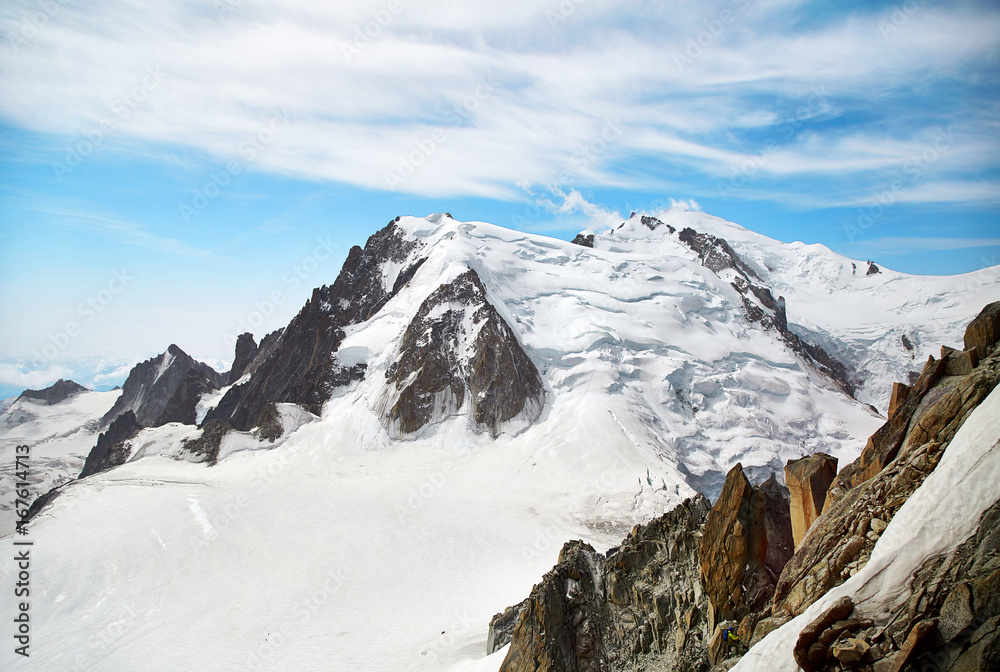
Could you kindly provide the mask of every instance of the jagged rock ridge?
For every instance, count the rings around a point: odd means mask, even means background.
[[[156,427],[172,422],[195,424],[196,414],[195,408],[203,393],[217,389],[225,384],[227,376],[216,371],[208,365],[193,359],[177,346],[172,344],[161,355],[137,364],[131,371],[122,388],[122,392],[115,404],[101,420],[102,427],[106,427],[122,414],[130,411],[134,412],[136,421],[143,427]]]
[[[365,371],[363,363],[346,368],[338,363],[336,353],[344,337],[344,327],[369,319],[411,279],[423,262],[423,257],[400,271],[388,283],[382,271],[387,264],[402,264],[420,243],[406,238],[393,221],[370,237],[363,249],[357,246],[351,249],[335,282],[315,289],[309,301],[271,343],[265,338],[248,366],[255,374],[244,384],[233,387],[205,420],[226,419],[236,430],[247,431],[258,424],[274,403],[286,402],[299,404],[318,415],[335,388],[363,378]]]
[[[508,628],[511,616],[516,614],[509,650],[500,672],[558,672],[672,669],[699,669],[705,665],[708,628],[705,618],[707,601],[698,576],[698,552],[703,524],[710,507],[707,499],[699,495],[650,523],[635,527],[620,546],[602,554],[581,541],[568,542],[560,553],[557,565],[536,585],[525,602],[495,617],[491,626],[494,649],[508,642],[497,636],[498,628]]]
[[[781,575],[772,606],[773,618],[781,622],[802,613],[823,595],[865,567],[883,531],[941,461],[958,429],[1000,382],[1000,304],[989,304],[966,329],[966,352],[942,348],[942,359],[930,358],[913,387],[897,388],[893,415],[870,439],[860,458],[840,471],[826,496],[825,509]],[[910,578],[909,595],[893,613],[856,616],[848,625],[838,625],[846,616],[823,614],[801,633],[795,658],[805,670],[861,669],[881,660],[877,669],[908,670],[926,669],[927,664],[940,671],[990,669],[1000,662],[1000,639],[997,635],[1000,601],[994,598],[1000,583],[1000,501],[983,513],[978,530],[947,557],[933,556]],[[844,661],[855,654],[836,648],[837,641],[845,641],[863,654],[856,660]]]

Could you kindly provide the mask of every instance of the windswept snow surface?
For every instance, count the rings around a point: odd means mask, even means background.
[[[382,270],[387,284],[419,258],[428,257],[409,283],[370,320],[350,327],[337,357],[346,365],[367,364],[366,380],[336,390],[319,419],[281,408],[287,435],[271,446],[235,432],[223,440],[223,459],[214,467],[174,459],[180,441],[198,434],[193,428],[171,425],[139,433],[129,463],[71,485],[29,527],[35,554],[46,559],[32,569],[32,655],[16,669],[170,670],[493,671],[503,656],[484,657],[490,616],[523,599],[554,562],[564,541],[581,537],[602,550],[617,544],[632,526],[665,512],[699,489],[715,490],[736,460],[762,478],[791,458],[819,450],[852,460],[882,419],[803,363],[778,337],[746,322],[739,295],[664,227],[651,231],[632,218],[623,228],[598,237],[594,249],[483,224],[436,216],[400,219],[398,226],[418,244],[407,261]],[[516,434],[476,434],[460,412],[403,440],[390,439],[377,410],[386,392],[385,374],[406,327],[427,295],[468,268],[477,271],[497,312],[510,324],[543,376],[547,399],[540,419]],[[833,321],[837,340],[878,344],[885,331],[907,321],[881,287],[883,274],[832,299],[830,314],[807,304],[826,290],[787,285],[789,322],[819,329]],[[724,236],[753,263],[792,269],[819,263],[789,247],[699,213],[669,212],[670,223]],[[931,305],[937,291],[949,324],[965,324],[1000,286],[982,271],[980,288],[961,306],[940,279],[900,277],[912,293]],[[12,647],[0,648],[0,668],[13,667]],[[851,262],[820,250],[830,264]],[[12,591],[13,576],[4,575],[2,591]],[[0,541],[0,552],[10,552],[10,539]],[[845,326],[857,314],[867,321]]]
[[[864,383],[857,397],[886,413],[893,381],[906,381],[908,372],[921,370],[929,355],[939,356],[941,344],[961,349],[965,327],[985,305],[1000,298],[1000,265],[957,276],[913,276],[893,271],[877,262],[879,273],[868,276],[869,260],[854,260],[838,255],[822,244],[783,243],[708,214],[675,208],[659,215],[662,221],[680,229],[685,226],[724,238],[777,295],[786,297],[789,327],[804,339],[819,345],[863,374]],[[914,349],[910,350],[903,344],[904,335]],[[646,238],[655,238],[660,230],[650,233]]]
[[[89,451],[97,442],[99,419],[112,407],[120,392],[116,390],[108,392],[82,392],[54,405],[31,399],[19,399],[0,414],[0,513],[0,536],[9,535],[14,529],[14,479],[16,446],[29,445],[29,481],[31,491],[37,496],[62,483],[77,477],[82,469]]]
[[[855,613],[864,617],[885,618],[910,596],[909,584],[914,572],[928,559],[949,553],[976,531],[981,515],[1000,498],[1000,388],[996,388],[966,421],[947,448],[938,466],[898,511],[877,543],[867,565],[842,585],[828,592],[801,615],[769,635],[748,652],[735,668],[734,672],[766,670],[796,672],[799,668],[793,659],[793,650],[800,631],[843,596],[851,596],[855,604]]]

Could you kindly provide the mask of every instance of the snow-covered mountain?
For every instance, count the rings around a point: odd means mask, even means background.
[[[568,538],[584,538],[598,548],[612,547],[631,526],[663,513],[699,490],[714,497],[735,462],[760,481],[792,458],[819,451],[852,461],[882,421],[892,380],[905,380],[940,343],[960,343],[965,324],[1000,293],[1000,282],[988,271],[951,278],[907,276],[835,254],[823,246],[780,243],[703,213],[674,209],[654,217],[635,215],[611,232],[580,235],[576,244],[441,216],[398,218],[351,252],[334,284],[319,288],[287,328],[237,347],[238,375],[204,384],[199,402],[184,394],[184,422],[139,422],[114,449],[124,463],[65,487],[29,528],[36,547],[51,549],[36,570],[35,650],[23,669],[47,669],[71,650],[85,668],[169,670],[296,669],[418,670],[497,668],[500,661],[482,659],[489,616],[522,598]],[[141,417],[144,397],[137,392],[115,406]],[[165,354],[136,379],[160,381]],[[39,432],[32,451],[56,450]]]
[[[100,419],[113,405],[121,391],[97,392],[84,390],[65,396],[60,395],[55,403],[31,394],[31,389],[14,400],[0,415],[0,513],[0,535],[7,536],[14,530],[15,453],[18,445],[32,446],[32,456],[29,482],[31,491],[37,496],[56,486],[74,479],[79,475],[85,460],[97,439]]]

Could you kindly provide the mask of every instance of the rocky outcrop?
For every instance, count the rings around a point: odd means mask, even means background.
[[[155,427],[172,422],[195,424],[196,416],[196,405],[203,393],[217,389],[225,384],[226,375],[216,371],[206,364],[196,361],[173,343],[163,354],[134,366],[122,388],[122,392],[114,405],[101,419],[101,427],[107,427],[122,414],[132,410],[137,422],[144,427]]]
[[[887,416],[890,421],[905,403],[908,396],[911,390],[910,386],[901,382],[894,382],[891,393]]]
[[[587,233],[581,232],[575,236],[571,242],[578,245],[590,248],[594,248],[595,235],[592,233]]]
[[[805,672],[833,672],[846,669],[869,669],[899,672],[906,670],[934,670],[938,672],[971,672],[1000,669],[1000,639],[997,628],[1000,617],[1000,501],[982,514],[976,531],[950,554],[929,558],[910,578],[910,597],[889,614],[878,614],[876,621],[859,615],[849,597],[844,597],[801,631],[794,650],[795,660]]]
[[[644,226],[651,230],[655,230],[660,227],[666,228],[672,235],[676,230],[674,227],[664,223],[660,220],[654,217],[643,215],[640,220],[643,226]]]
[[[487,654],[491,655],[510,643],[515,626],[528,603],[528,599],[497,614],[491,619],[487,639]]]
[[[868,261],[869,265],[865,276],[869,276],[881,273],[880,269],[873,261]]]
[[[823,453],[817,453],[795,460],[789,461],[785,468],[785,478],[789,493],[790,516],[795,547],[799,546],[815,520],[822,512],[828,490],[837,473],[838,459]]]
[[[990,355],[1000,340],[1000,300],[987,305],[973,321],[968,325],[964,336],[964,346],[966,351],[976,349],[978,356],[982,358]]]
[[[710,506],[701,494],[646,525],[634,528],[621,546],[601,555],[582,542],[570,542],[563,548],[558,563],[533,590],[527,601],[494,618],[494,629],[500,629],[513,614],[516,619],[501,672],[656,670],[707,670],[708,625],[705,617],[707,602],[698,577],[698,551],[702,528]]]
[[[495,437],[517,418],[522,426],[534,421],[541,411],[544,390],[540,375],[511,329],[488,300],[485,288],[476,273],[470,269],[436,290],[423,302],[405,332],[394,360],[385,373],[387,388],[383,404],[385,421],[391,435],[407,435],[467,408],[471,425],[478,431],[487,431]]]
[[[20,396],[21,399],[26,399],[51,405],[59,403],[82,392],[88,391],[88,389],[71,380],[67,380],[59,379],[57,382],[50,386],[41,390],[25,390]]]
[[[612,627],[607,648],[613,670],[700,669],[707,660],[707,642],[711,632],[707,618],[708,601],[699,577],[698,555],[703,527],[710,508],[708,500],[701,494],[645,525],[636,526],[618,548],[609,551],[606,558],[604,583]]]
[[[567,543],[560,552],[558,564],[534,587],[512,632],[510,649],[500,669],[505,672],[612,672],[604,646],[608,625],[601,578],[603,559],[589,544],[576,541]]]
[[[899,509],[934,469],[957,431],[980,403],[1000,383],[1000,354],[992,343],[986,345],[991,354],[965,375],[948,375],[948,362],[959,354],[946,348],[942,359],[930,358],[919,377],[889,420],[873,434],[859,458],[843,468],[834,480],[828,493],[822,514],[783,572],[776,589],[773,605],[775,615],[796,616],[827,591],[843,582],[866,564],[878,538]]]
[[[741,464],[737,464],[729,471],[721,494],[707,517],[699,553],[700,575],[709,603],[709,628],[714,629],[715,622],[732,620],[739,623],[745,639],[749,640],[758,615],[770,603],[777,581],[785,564],[792,555],[794,547],[788,504],[773,478],[761,487],[754,487],[743,473]]]
[[[125,463],[129,456],[129,450],[124,443],[142,429],[142,425],[138,422],[135,414],[131,409],[120,415],[113,421],[105,432],[99,435],[96,445],[91,449],[79,478],[85,478],[93,474],[102,472]]]
[[[356,246],[351,249],[334,284],[314,289],[310,299],[288,325],[268,343],[269,336],[263,340],[248,368],[253,374],[250,380],[229,390],[218,406],[206,415],[205,422],[217,419],[227,420],[236,430],[249,431],[268,405],[281,402],[295,403],[318,415],[335,388],[360,379],[365,375],[365,364],[342,365],[335,355],[344,337],[344,327],[365,321],[374,315],[411,280],[425,259],[418,259],[391,275],[382,272],[387,266],[405,264],[418,246],[417,242],[406,238],[393,221],[370,237],[364,248]]]
[[[238,337],[235,347],[235,358],[228,377],[227,384],[233,384],[240,380],[257,353],[258,347],[252,334],[248,332]]]
[[[227,432],[232,429],[228,421],[221,419],[215,419],[204,423],[201,427],[201,434],[197,438],[184,440],[183,445],[185,451],[196,461],[203,461],[210,465],[216,464],[220,449],[222,440]]]

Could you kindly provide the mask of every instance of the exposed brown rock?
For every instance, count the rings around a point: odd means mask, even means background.
[[[906,401],[908,395],[911,390],[910,386],[900,382],[894,382],[893,384],[888,411],[888,419],[892,419],[903,405]]]
[[[847,619],[854,610],[854,604],[850,597],[841,598],[826,611],[801,630],[795,646],[793,654],[796,662],[805,672],[813,672],[821,668],[821,664],[825,659],[826,649],[820,648],[815,648],[824,632],[837,622]]]
[[[863,639],[850,637],[842,639],[835,643],[831,649],[833,656],[838,660],[844,663],[856,663],[861,661],[864,656],[868,653],[870,647]]]
[[[1000,338],[1000,301],[986,305],[978,316],[968,325],[964,337],[965,351],[975,348],[980,358],[984,358],[991,354]]]
[[[798,459],[789,461],[785,468],[786,483],[789,489],[789,501],[791,522],[794,542],[796,547],[801,543],[812,524],[822,511],[828,489],[837,474],[838,459],[823,453],[818,453]]]
[[[815,521],[813,530],[801,544],[785,567],[775,589],[773,611],[774,615],[797,615],[828,590],[840,584],[865,565],[880,534],[909,496],[935,468],[948,444],[965,420],[1000,381],[1000,353],[994,351],[965,376],[946,375],[946,361],[956,353],[944,350],[944,359],[930,359],[901,407],[870,439],[860,458],[840,471],[828,492],[822,515]]]
[[[768,493],[752,485],[743,473],[741,464],[737,464],[728,474],[720,496],[707,518],[699,555],[701,578],[709,599],[710,611],[709,626],[720,620],[742,620],[748,613],[761,611],[769,601],[781,569],[789,556],[787,552],[776,554],[768,564],[768,550],[772,544],[790,549],[793,545],[786,501],[771,504],[776,518],[772,519],[770,544],[767,515]]]

